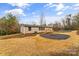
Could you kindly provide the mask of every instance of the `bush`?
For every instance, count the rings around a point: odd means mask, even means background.
[[[6,31],[4,30],[0,30],[0,35],[6,35]]]

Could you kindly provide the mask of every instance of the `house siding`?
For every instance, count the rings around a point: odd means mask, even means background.
[[[36,33],[43,32],[52,32],[53,31],[52,28],[43,27],[46,29],[42,30],[38,29],[41,27],[31,27],[31,31],[29,31],[29,27],[27,26],[21,26],[20,28],[20,32],[24,34],[29,33],[33,33],[38,32]]]
[[[48,32],[52,32],[53,31],[52,28],[45,28],[45,31]]]

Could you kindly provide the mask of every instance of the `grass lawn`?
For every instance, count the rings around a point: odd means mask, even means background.
[[[38,56],[40,56],[43,55],[41,56],[46,55],[79,55],[79,35],[76,34],[76,31],[71,31],[73,32],[65,32],[62,34],[67,34],[71,36],[71,37],[65,40],[57,40],[44,38],[39,35],[31,36],[20,37],[6,38],[7,39],[0,38],[0,55],[3,56],[34,56],[32,55]]]

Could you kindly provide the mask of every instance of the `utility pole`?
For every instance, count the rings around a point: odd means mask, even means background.
[[[41,13],[40,18],[40,26],[44,25],[43,24],[43,13]]]
[[[46,26],[46,21],[44,19],[44,13],[42,12],[40,16],[40,26],[44,26],[42,25]]]

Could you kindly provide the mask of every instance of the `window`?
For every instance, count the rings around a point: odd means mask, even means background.
[[[28,27],[28,30],[31,31],[31,27]]]

